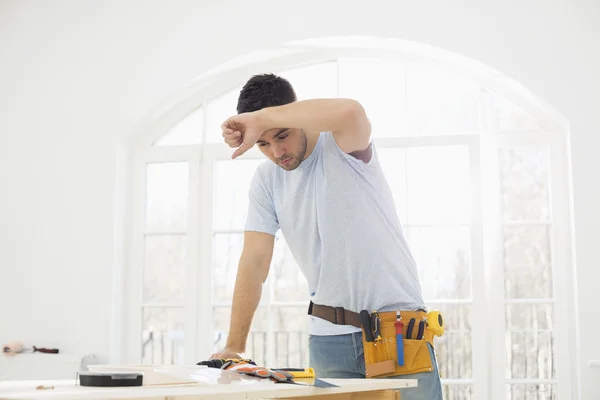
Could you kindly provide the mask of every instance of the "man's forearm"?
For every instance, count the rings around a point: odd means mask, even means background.
[[[240,263],[236,280],[232,304],[232,313],[230,323],[230,330],[227,342],[227,348],[231,349],[239,353],[245,352],[247,338],[254,314],[258,306],[261,297],[263,280],[253,272],[253,268]]]
[[[365,111],[357,101],[349,99],[311,99],[296,102],[281,106],[262,109],[259,113],[260,122],[265,131],[276,128],[301,128],[314,131],[338,131],[343,130],[356,124],[365,115]]]

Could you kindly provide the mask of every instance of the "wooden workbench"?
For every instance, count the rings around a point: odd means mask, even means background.
[[[257,384],[196,384],[165,386],[152,386],[113,388],[98,388],[78,386],[74,380],[48,381],[33,380],[29,381],[0,381],[0,399],[84,399],[163,400],[190,400],[195,399],[228,400],[289,399],[332,400],[399,400],[399,392],[390,389],[417,387],[417,379],[324,379],[328,382],[338,385],[339,387],[324,388],[276,383],[266,380]],[[43,386],[48,389],[35,389],[39,386]]]

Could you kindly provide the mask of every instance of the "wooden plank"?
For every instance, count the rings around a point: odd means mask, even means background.
[[[350,393],[339,393],[341,394],[317,395],[310,396],[294,397],[286,397],[282,399],[289,400],[353,400],[353,395]],[[262,400],[266,400],[281,399],[281,397],[276,398],[270,398]],[[376,392],[369,392],[367,394],[373,394]],[[370,398],[375,399],[374,396]]]
[[[285,397],[286,400],[330,400],[400,400],[400,395],[399,391],[393,390],[376,390],[378,391],[373,391],[353,393],[325,394],[311,396],[291,397]],[[280,399],[283,397],[277,397]]]
[[[195,398],[209,398],[213,400],[249,400],[305,398],[311,400],[315,400],[319,398],[337,400],[365,400],[369,399],[392,400],[398,400],[393,389],[417,386],[417,381],[412,379],[326,379],[330,382],[340,386],[329,388],[318,388],[309,386],[278,384],[268,381],[262,381],[254,383],[234,384],[206,384],[173,386],[169,385],[152,387],[151,386],[114,388],[99,388],[76,386],[74,380],[54,381],[0,381],[0,399],[28,399],[32,398],[49,399],[104,399],[135,400],[139,399],[152,400],[189,400]],[[44,390],[36,390],[37,385],[54,386],[54,389]]]
[[[401,396],[399,391],[395,390],[381,390],[383,391],[361,392],[352,394],[352,400],[366,400],[370,399],[385,400],[400,400]]]
[[[275,389],[266,390],[257,386],[247,387],[247,395],[248,400],[281,399],[286,399],[305,398],[311,400],[318,399],[320,395],[324,399],[363,400],[372,399],[397,400],[394,393],[401,394],[396,389],[412,387],[417,387],[417,380],[412,379],[324,379],[333,384],[339,385],[339,387],[324,388],[320,388],[305,386],[278,384]]]

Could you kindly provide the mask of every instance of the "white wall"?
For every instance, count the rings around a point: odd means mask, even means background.
[[[364,1],[302,0],[295,9],[278,1],[199,1],[51,1],[0,1],[0,188],[0,261],[2,285],[0,292],[0,341],[19,339],[38,345],[58,347],[67,352],[110,354],[110,329],[112,269],[116,257],[114,219],[119,207],[115,203],[117,149],[155,107],[197,75],[237,55],[292,40],[323,36],[372,35],[405,39],[437,46],[483,62],[518,80],[567,117],[572,125],[574,198],[581,343],[580,362],[585,400],[600,392],[600,371],[588,368],[588,359],[600,359],[600,346],[595,339],[600,327],[595,301],[582,299],[596,295],[600,274],[597,262],[597,228],[600,224],[600,193],[594,171],[600,171],[598,101],[600,90],[600,5],[593,0],[512,0],[447,2],[440,0],[426,2],[378,1],[366,8]]]

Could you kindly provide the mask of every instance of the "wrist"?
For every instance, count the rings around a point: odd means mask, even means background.
[[[275,121],[276,107],[267,107],[269,108],[264,108],[260,110],[256,111],[256,116],[258,124],[262,133],[272,129],[277,128]]]
[[[245,351],[244,346],[239,346],[239,345],[234,343],[234,344],[227,343],[225,349],[230,352],[241,354],[243,354]]]

